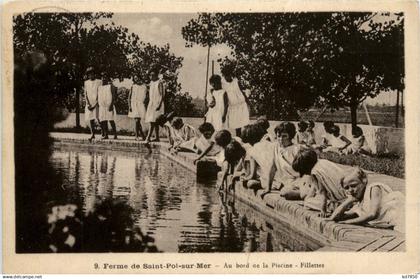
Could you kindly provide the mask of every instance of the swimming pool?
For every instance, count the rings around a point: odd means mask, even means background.
[[[63,188],[68,202],[76,204],[84,214],[95,211],[95,206],[99,199],[119,199],[131,207],[134,224],[145,234],[154,238],[157,249],[164,252],[220,252],[313,251],[321,246],[292,230],[286,225],[273,220],[234,198],[218,192],[215,186],[215,181],[197,182],[196,175],[175,162],[170,160],[155,150],[141,149],[137,152],[101,150],[74,145],[62,145],[54,147],[50,161],[55,171],[63,177]]]

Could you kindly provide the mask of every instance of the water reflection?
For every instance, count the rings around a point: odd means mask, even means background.
[[[140,229],[143,233],[154,238],[158,250],[166,252],[213,252],[217,251],[232,252],[277,251],[306,251],[320,248],[315,244],[306,240],[294,232],[271,220],[230,196],[217,192],[214,183],[197,183],[194,174],[161,155],[145,151],[133,152],[94,151],[83,149],[75,150],[74,146],[63,146],[55,149],[51,158],[51,162],[55,169],[67,179],[66,193],[71,201],[79,206],[85,214],[94,211],[98,201],[105,199],[119,200],[132,208],[133,226]]]

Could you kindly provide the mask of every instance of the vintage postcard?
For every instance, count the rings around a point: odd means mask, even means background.
[[[419,127],[419,11],[417,1],[147,1],[9,1],[2,5],[2,143],[3,265],[5,274],[226,273],[258,274],[328,273],[391,273],[411,275],[419,271]]]

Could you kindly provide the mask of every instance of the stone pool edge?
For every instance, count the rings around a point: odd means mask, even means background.
[[[237,183],[233,192],[228,193],[258,211],[288,225],[314,241],[319,242],[322,247],[318,251],[363,251],[367,252],[376,251],[382,252],[395,251],[405,251],[405,242],[404,235],[393,230],[379,229],[366,227],[328,222],[319,217],[317,212],[304,209],[300,201],[289,201],[282,198],[275,192],[268,194],[262,200],[259,196],[259,192],[255,193],[253,190],[247,189]],[[127,137],[123,137],[118,140],[101,140],[91,143],[87,137],[76,137],[69,135],[52,133],[50,136],[55,144],[71,144],[96,147],[99,146],[107,150],[133,150],[146,146],[144,142],[135,141]],[[167,150],[168,144],[164,142],[158,143],[154,142],[149,145],[153,149],[158,149],[161,154],[178,163],[192,172],[197,173],[197,168],[193,163],[193,154],[184,153],[172,154]]]

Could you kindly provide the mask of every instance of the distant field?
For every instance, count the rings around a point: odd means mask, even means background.
[[[373,125],[378,126],[382,126],[395,127],[395,112],[369,112],[370,117]],[[349,111],[337,111],[335,112],[325,112],[316,120],[319,122],[328,121],[332,121],[338,123],[351,123],[351,117]],[[365,112],[359,111],[357,115],[358,124],[364,124],[369,125]],[[304,113],[303,118],[306,120],[315,119],[319,115],[320,111],[311,111]],[[404,127],[404,118],[400,114],[398,123],[398,127]]]

